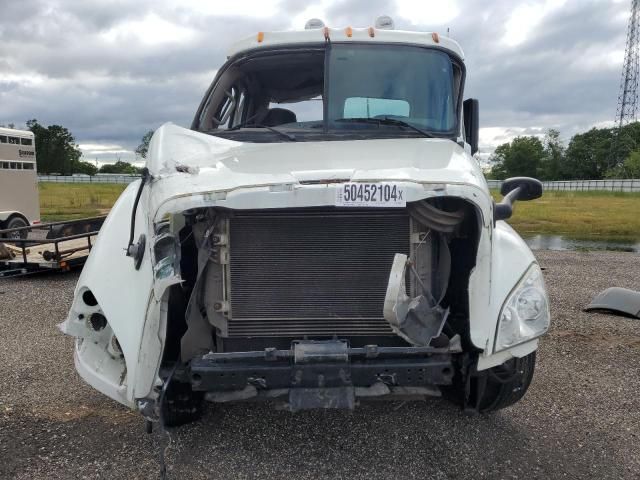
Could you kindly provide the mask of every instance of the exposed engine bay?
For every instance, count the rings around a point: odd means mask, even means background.
[[[180,267],[184,283],[177,288],[185,306],[186,330],[180,341],[180,360],[187,361],[196,355],[212,352],[242,351],[286,346],[294,339],[348,338],[353,345],[369,344],[374,338],[378,344],[427,346],[444,331],[443,338],[465,333],[446,325],[448,317],[465,316],[464,300],[465,278],[473,264],[478,225],[473,207],[458,198],[440,198],[409,204],[408,209],[348,209],[330,208],[236,211],[211,208],[185,213],[185,225],[180,231]],[[388,286],[398,295],[405,294],[389,312],[391,322],[383,316]],[[402,259],[401,282],[389,283],[396,254]],[[452,270],[452,262],[466,262],[466,268]],[[433,329],[415,328],[425,322],[434,323]],[[179,311],[169,323],[180,323]]]
[[[407,204],[407,208],[347,208],[325,207],[299,209],[235,210],[212,208],[189,211],[161,225],[155,247],[156,277],[165,275],[174,267],[179,269],[183,283],[171,286],[164,364],[178,362],[190,365],[194,388],[201,388],[212,401],[238,400],[258,395],[259,390],[283,392],[289,385],[289,370],[279,379],[273,374],[256,377],[225,366],[236,379],[222,388],[225,392],[211,393],[222,384],[205,379],[212,361],[261,358],[271,353],[274,358],[331,361],[341,357],[350,362],[358,356],[371,359],[378,356],[419,355],[460,352],[470,347],[468,324],[468,277],[474,265],[480,225],[473,205],[455,197],[440,197]],[[373,389],[362,396],[391,394],[388,387],[413,388],[417,394],[440,395],[436,384],[452,384],[454,371],[450,356],[441,358],[437,379],[416,364],[416,376],[399,379],[396,372],[386,378],[377,372],[363,372],[361,388]]]

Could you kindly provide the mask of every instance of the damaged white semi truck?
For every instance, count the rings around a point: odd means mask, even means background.
[[[540,182],[529,178],[509,179],[502,187],[503,201],[495,204],[474,155],[478,142],[478,101],[463,99],[465,68],[463,52],[455,41],[437,34],[394,30],[388,17],[370,28],[331,29],[314,20],[297,32],[261,32],[236,44],[205,95],[190,129],[165,124],[152,136],[144,178],[128,187],[110,212],[78,282],[72,307],[61,330],[77,338],[74,357],[78,373],[93,387],[153,420],[172,426],[198,419],[205,403],[268,399],[294,411],[311,408],[353,408],[366,399],[444,396],[468,411],[489,412],[511,405],[524,396],[533,376],[538,339],[549,327],[550,313],[541,270],[525,242],[505,223],[516,200],[531,200],[543,194]]]

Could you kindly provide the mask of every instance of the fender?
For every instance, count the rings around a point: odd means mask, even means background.
[[[130,407],[134,405],[134,385],[137,377],[141,342],[148,308],[153,301],[153,279],[151,262],[149,226],[145,207],[148,197],[148,188],[144,188],[136,214],[135,238],[144,233],[148,239],[140,269],[136,271],[132,258],[125,255],[129,233],[132,207],[140,181],[131,183],[117,201],[104,223],[76,286],[75,298],[67,320],[59,326],[64,333],[77,337],[75,356],[76,366],[81,376],[92,386],[112,398]],[[91,325],[93,314],[103,315],[106,320],[107,326],[98,331]]]
[[[17,211],[0,211],[0,222],[4,222],[8,220],[11,217],[17,216],[21,218],[30,225],[31,223],[23,214]]]
[[[498,221],[493,232],[493,241],[491,259],[491,285],[489,299],[489,305],[484,307],[483,314],[486,322],[482,330],[486,336],[484,351],[479,359],[478,370],[483,370],[501,364],[513,357],[522,357],[534,351],[537,347],[538,341],[534,340],[514,347],[510,349],[493,354],[497,325],[501,309],[508,296],[532,263],[536,262],[534,255],[521,237],[517,234],[513,228],[504,221]]]

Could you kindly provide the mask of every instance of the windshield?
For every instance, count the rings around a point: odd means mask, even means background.
[[[417,47],[377,45],[342,45],[332,45],[329,57],[327,91],[329,128],[336,129],[351,128],[348,119],[376,119],[395,118],[432,132],[452,132],[456,125],[453,89],[453,68],[449,56],[440,51]]]
[[[200,109],[193,126],[197,130],[243,141],[271,142],[309,140],[323,140],[361,138],[384,138],[402,136],[437,136],[455,139],[457,135],[458,96],[461,88],[462,67],[443,51],[419,46],[379,44],[333,43],[322,47],[292,48],[280,51],[257,52],[230,63],[216,80]]]

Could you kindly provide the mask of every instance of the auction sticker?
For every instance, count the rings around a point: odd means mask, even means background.
[[[336,190],[335,206],[358,207],[405,207],[406,203],[405,192],[403,188],[393,183],[346,183],[339,186]]]

